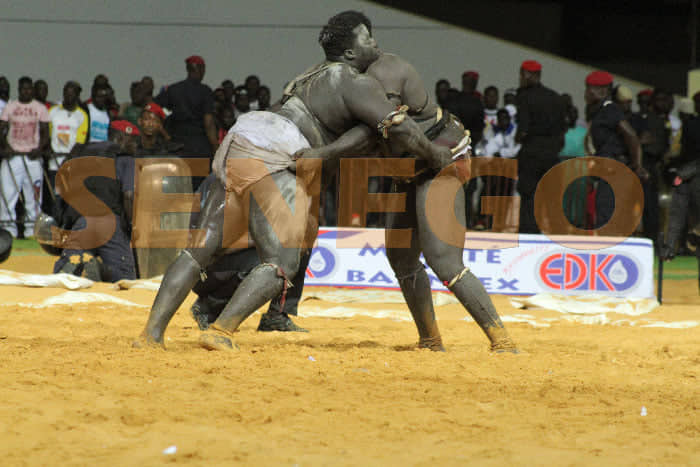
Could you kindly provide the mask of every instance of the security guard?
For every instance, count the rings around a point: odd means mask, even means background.
[[[602,71],[594,71],[587,76],[585,80],[586,88],[584,97],[587,105],[587,116],[590,122],[589,133],[587,137],[591,155],[614,159],[625,164],[639,176],[642,181],[646,181],[649,173],[642,167],[642,151],[640,143],[635,131],[627,120],[623,111],[618,105],[611,100],[613,77],[610,73]],[[607,183],[598,183],[596,191],[596,228],[602,226],[611,218],[615,208],[613,188]],[[624,193],[624,187],[616,187],[618,193]]]
[[[113,216],[116,222],[114,234],[107,242],[97,247],[83,248],[79,245],[67,245],[54,265],[54,273],[64,272],[80,276],[85,272],[89,279],[100,281],[113,282],[123,279],[136,279],[134,258],[130,246],[129,238],[126,234],[122,219],[123,209],[120,182],[118,178],[98,177],[86,177],[84,185],[112,211],[105,216]],[[70,159],[93,156],[106,157],[113,163],[118,154],[135,153],[139,132],[138,128],[130,122],[122,120],[110,122],[110,141],[102,143],[93,143],[77,147]],[[86,217],[64,201],[61,197],[57,200],[56,221],[63,229],[76,231],[85,229],[88,223]],[[84,176],[84,174],[66,172],[62,176]],[[71,164],[71,170],[76,170]]]
[[[214,113],[214,99],[212,90],[206,85],[202,83],[206,68],[203,58],[199,56],[191,56],[186,59],[187,79],[166,87],[154,100],[160,106],[171,110],[172,114],[166,120],[165,128],[174,141],[184,145],[183,150],[185,156],[204,157],[211,158],[218,146],[217,134]]]
[[[518,191],[520,195],[520,233],[539,233],[540,229],[537,224],[534,213],[534,198],[537,185],[546,172],[559,162],[558,156],[564,144],[564,136],[567,129],[566,120],[566,107],[564,99],[556,92],[542,85],[540,81],[542,65],[538,62],[533,60],[526,60],[520,66],[520,85],[516,97],[518,130],[516,136],[516,142],[522,145],[517,157],[518,161]]]

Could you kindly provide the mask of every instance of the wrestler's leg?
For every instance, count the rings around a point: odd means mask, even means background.
[[[447,285],[485,333],[491,342],[491,350],[502,351],[500,350],[516,351],[515,346],[506,331],[487,292],[479,280],[463,265],[463,243],[465,228],[457,231],[451,227],[449,231],[440,232],[440,237],[434,229],[448,223],[439,221],[440,209],[444,210],[449,204],[446,199],[438,199],[435,203],[434,193],[456,193],[454,204],[455,214],[460,222],[464,224],[464,218],[460,214],[465,212],[463,190],[455,187],[462,183],[455,178],[442,176],[418,184],[416,198],[419,236],[421,245],[426,261],[441,281]],[[428,205],[428,190],[436,190],[431,197]],[[431,214],[432,222],[428,221]]]
[[[305,276],[305,272],[308,266],[311,255],[311,249],[307,249],[302,250],[298,272],[292,282],[291,288],[287,292],[285,297],[282,293],[271,301],[267,311],[261,317],[257,330],[264,332],[272,331],[289,332],[309,332],[308,330],[301,327],[294,323],[290,317],[298,314],[298,306],[303,292]]]
[[[387,213],[386,230],[386,255],[399,283],[402,292],[413,318],[419,333],[419,347],[426,348],[436,351],[444,351],[434,311],[429,277],[419,259],[421,251],[419,245],[415,205],[415,185],[394,182],[392,186],[392,192],[401,192],[406,193],[406,211]],[[397,248],[400,234],[391,233],[389,229],[407,229],[411,229],[410,247],[406,248]]]
[[[252,270],[240,285],[218,319],[209,327],[212,331],[231,336],[244,320],[267,302],[286,290],[291,281],[297,273],[304,236],[308,219],[308,203],[303,199],[299,207],[305,210],[299,216],[295,216],[293,222],[284,222],[285,227],[278,232],[285,236],[282,242],[272,224],[279,224],[279,207],[269,198],[255,199],[255,190],[251,196],[248,229],[260,256],[261,264]],[[300,196],[305,197],[306,193],[303,187],[297,187],[295,175],[287,170],[275,173],[256,183],[256,185],[274,180],[284,201],[277,199],[278,203],[285,202],[289,206],[294,207],[296,198]],[[203,334],[200,343],[206,348],[224,350],[231,345],[222,345],[218,342],[212,343],[212,337],[208,334]]]
[[[222,235],[225,209],[227,215],[235,215],[240,210],[235,196],[231,196],[225,207],[226,193],[222,184],[217,182],[212,186],[212,190],[207,198],[200,217],[198,228],[205,231],[203,248],[186,248],[168,268],[165,274],[150,313],[146,326],[139,339],[135,342],[134,346],[157,344],[163,345],[164,332],[171,319],[188,294],[199,279],[201,271],[209,265],[217,252],[222,249]],[[237,225],[233,221],[230,225]]]

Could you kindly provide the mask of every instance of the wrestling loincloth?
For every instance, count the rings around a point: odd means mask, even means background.
[[[240,195],[250,186],[270,174],[288,169],[296,152],[310,147],[309,142],[294,123],[285,117],[268,111],[253,111],[241,115],[225,137],[216,153],[212,166],[212,170],[228,191]],[[239,160],[233,163],[227,163],[228,160]],[[247,160],[251,163],[242,162]]]

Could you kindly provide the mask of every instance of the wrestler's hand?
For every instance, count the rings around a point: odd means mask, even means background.
[[[301,158],[323,158],[327,156],[327,152],[323,150],[323,146],[319,148],[305,148],[298,151],[293,154],[292,159],[296,161]]]

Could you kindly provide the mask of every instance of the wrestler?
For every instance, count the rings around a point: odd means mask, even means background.
[[[464,191],[458,187],[464,182],[456,177],[436,177],[438,172],[417,161],[417,175],[410,180],[393,179],[392,192],[407,194],[407,204],[405,212],[387,212],[386,249],[387,257],[395,274],[419,332],[419,347],[444,350],[434,313],[429,277],[419,259],[421,253],[438,277],[455,295],[488,337],[493,351],[517,352],[515,345],[509,337],[484,286],[463,264],[463,244],[466,228]],[[465,130],[458,119],[432,101],[417,70],[409,63],[397,55],[384,53],[368,69],[366,74],[375,77],[383,86],[389,99],[396,104],[408,106],[408,113],[434,143],[450,147],[457,146]],[[325,162],[366,149],[368,142],[361,139],[375,140],[375,133],[365,127],[365,135],[358,127],[327,146],[302,151],[303,157],[321,157]],[[441,236],[435,234],[436,225],[429,223],[429,206],[428,193],[430,189],[456,193],[454,201],[454,213],[463,229],[455,229]],[[410,228],[412,233],[410,248],[396,248],[398,240],[396,229]],[[397,152],[386,143],[383,147],[384,154]],[[433,210],[443,207],[432,205]],[[449,236],[450,242],[444,241]]]
[[[330,143],[340,135],[361,123],[380,130],[399,151],[407,151],[427,161],[430,167],[439,170],[452,164],[452,153],[448,148],[430,143],[415,122],[400,111],[387,99],[380,83],[372,77],[361,73],[380,55],[370,30],[372,23],[361,13],[349,11],[334,16],[322,30],[319,39],[327,60],[293,80],[288,87],[290,96],[278,112],[250,112],[241,116],[222,143],[215,157],[213,169],[220,183],[215,183],[201,214],[199,229],[205,233],[195,239],[197,247],[185,249],[166,272],[153,305],[145,328],[135,345],[155,344],[162,346],[165,330],[170,320],[204,270],[223,249],[225,213],[228,239],[238,239],[247,230],[258,251],[262,264],[251,271],[242,282],[220,316],[200,338],[200,344],[207,349],[234,350],[231,337],[245,319],[270,299],[284,292],[297,272],[302,248],[309,232],[315,230],[316,216],[306,184],[296,182],[296,176],[288,168],[296,151]],[[287,220],[290,207],[295,210],[295,222],[286,222],[283,229],[274,221]]]

